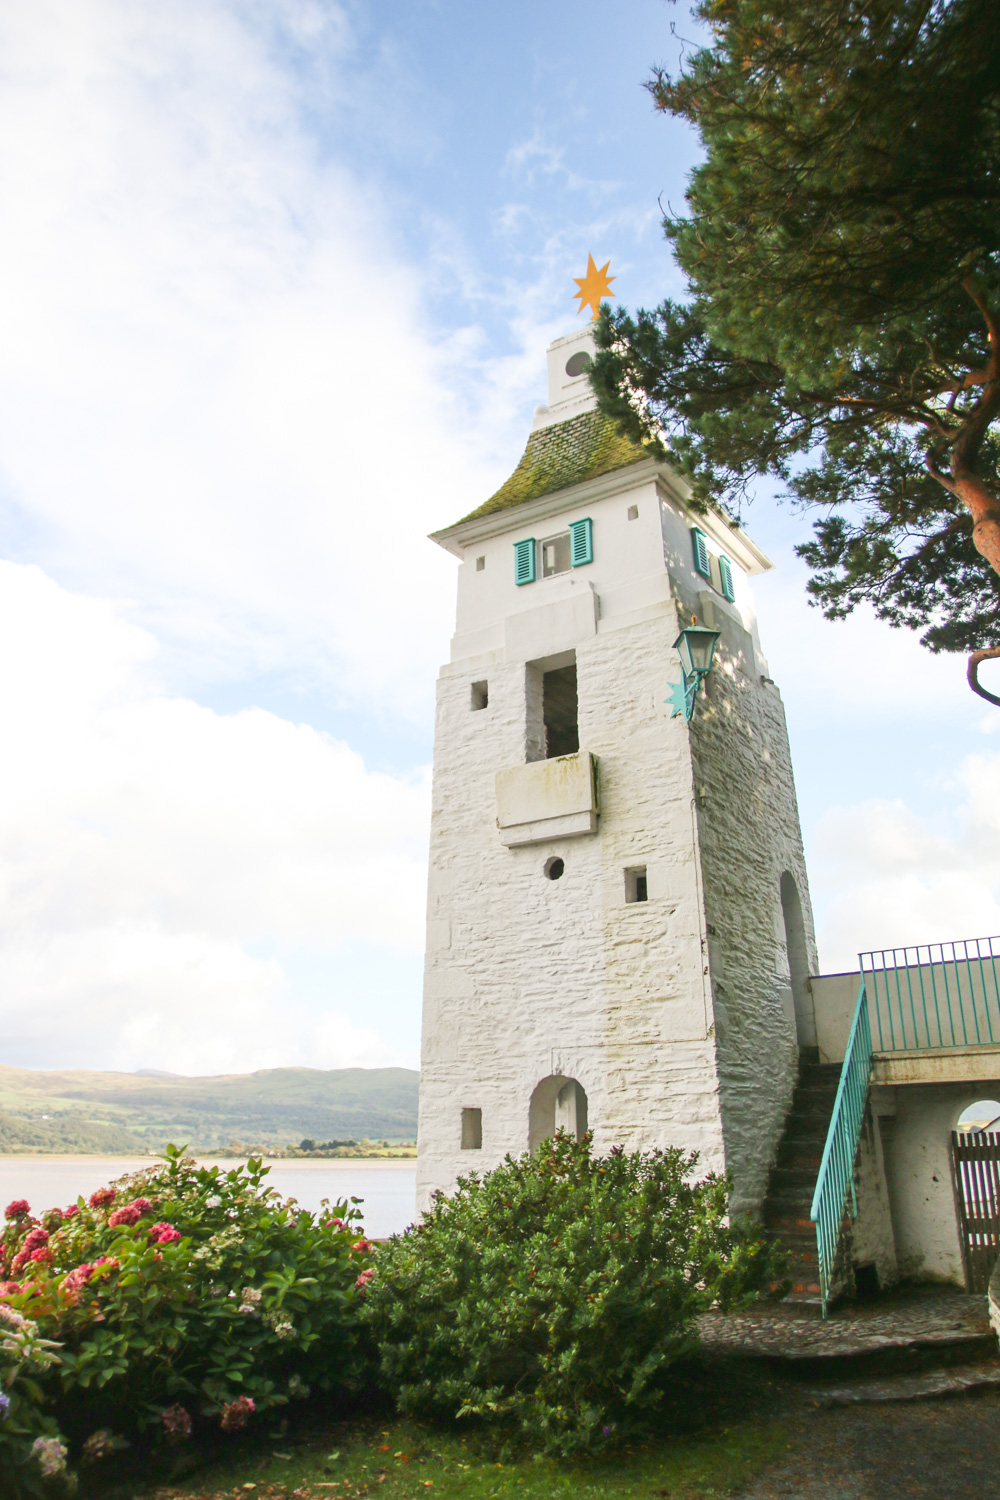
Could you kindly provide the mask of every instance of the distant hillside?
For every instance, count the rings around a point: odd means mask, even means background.
[[[0,1151],[123,1153],[160,1149],[170,1140],[204,1151],[228,1148],[236,1141],[248,1146],[285,1146],[305,1138],[323,1141],[340,1139],[415,1140],[419,1073],[403,1068],[322,1070],[286,1068],[212,1077],[184,1077],[145,1070],[140,1074],[87,1071],[33,1071],[0,1066]]]

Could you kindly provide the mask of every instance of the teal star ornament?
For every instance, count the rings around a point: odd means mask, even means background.
[[[662,701],[673,704],[672,718],[682,714],[688,719],[690,718],[690,710],[691,700],[687,683],[683,680],[678,683],[670,684],[670,693],[668,698]]]

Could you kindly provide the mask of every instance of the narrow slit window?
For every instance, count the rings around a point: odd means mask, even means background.
[[[482,1108],[464,1107],[461,1113],[461,1150],[482,1150]]]
[[[482,571],[485,569],[486,559],[484,555],[476,557],[476,571]]]
[[[578,753],[579,748],[577,670],[575,663],[543,673],[543,717],[545,741],[545,759]]]
[[[625,899],[628,904],[644,902],[648,901],[648,891],[646,865],[627,868],[625,872]]]
[[[471,709],[475,711],[483,710],[488,707],[488,681],[483,681],[471,683]]]
[[[627,513],[627,518],[630,522],[638,519],[638,504],[633,504],[628,506]]]

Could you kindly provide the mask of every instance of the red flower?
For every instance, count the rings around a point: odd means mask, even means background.
[[[109,1227],[130,1226],[135,1224],[141,1216],[141,1212],[133,1203],[114,1210],[110,1215],[107,1222]]]
[[[70,1272],[63,1280],[61,1284],[64,1291],[71,1293],[78,1292],[89,1280],[94,1268],[91,1263],[83,1263]]]
[[[153,1205],[151,1201],[143,1197],[134,1199],[131,1206],[141,1214],[153,1210]]]
[[[256,1409],[253,1399],[249,1397],[239,1397],[234,1401],[224,1406],[221,1419],[221,1426],[224,1431],[236,1431],[242,1429]]]
[[[24,1218],[30,1215],[30,1206],[27,1200],[23,1199],[11,1201],[5,1211],[5,1219],[10,1220]]]
[[[20,1284],[17,1281],[9,1280],[4,1282],[0,1282],[0,1297],[12,1296],[18,1294],[21,1290]]]
[[[100,1256],[94,1264],[93,1269],[96,1270],[102,1267],[109,1271],[120,1268],[120,1262],[117,1258]]]
[[[96,1190],[88,1200],[90,1208],[95,1210],[100,1208],[113,1201],[117,1195],[115,1189],[111,1187],[107,1187]]]
[[[167,1222],[160,1222],[151,1226],[149,1230],[149,1240],[151,1244],[168,1244],[180,1241],[182,1237],[179,1231]]]
[[[362,1271],[356,1280],[354,1288],[363,1294],[366,1288],[367,1284],[375,1274],[375,1268],[371,1267]]]
[[[371,1242],[362,1237],[352,1244],[352,1249],[359,1253],[365,1253],[371,1250]]]
[[[42,1228],[34,1228],[27,1234],[20,1250],[30,1255],[39,1248],[47,1244],[49,1237],[48,1232]]]
[[[190,1437],[192,1429],[192,1420],[186,1409],[178,1404],[164,1410],[162,1414],[162,1420],[168,1442],[175,1443],[182,1441]]]
[[[37,1264],[52,1265],[54,1259],[52,1251],[46,1245],[33,1251],[30,1256],[30,1261]]]
[[[63,1211],[63,1217],[67,1219],[71,1218],[78,1213],[78,1204],[74,1203],[66,1207]]]

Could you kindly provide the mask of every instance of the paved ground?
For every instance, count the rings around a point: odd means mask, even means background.
[[[818,1409],[808,1416],[803,1412],[790,1428],[792,1443],[788,1458],[770,1466],[748,1487],[739,1492],[740,1500],[911,1500],[914,1496],[933,1500],[995,1500],[1000,1494],[1000,1394],[993,1390],[925,1402]]]
[[[877,1302],[848,1304],[834,1311],[826,1321],[817,1317],[797,1315],[781,1307],[733,1315],[705,1314],[699,1321],[699,1333],[705,1347],[721,1355],[760,1355],[790,1359],[812,1359],[825,1356],[862,1354],[913,1343],[928,1346],[987,1336],[991,1333],[986,1297],[971,1297],[961,1291],[944,1289],[921,1292],[910,1289],[898,1298],[880,1298]],[[1000,1478],[996,1493],[1000,1497]]]

